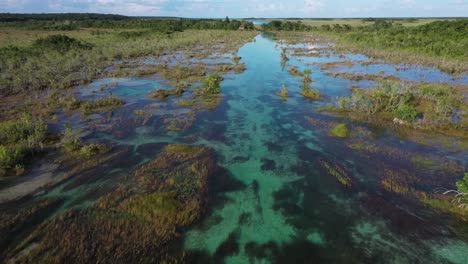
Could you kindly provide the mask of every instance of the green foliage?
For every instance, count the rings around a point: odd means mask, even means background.
[[[414,122],[417,117],[418,113],[418,112],[414,106],[410,104],[406,103],[401,103],[394,111],[395,117],[410,122]]]
[[[73,131],[71,127],[67,125],[66,125],[63,133],[62,142],[62,146],[65,151],[69,153],[77,150],[80,149],[81,145],[82,145],[79,139]]]
[[[0,169],[10,169],[22,163],[26,155],[30,154],[42,148],[47,130],[47,125],[40,119],[34,120],[29,114],[23,114],[19,119],[3,122],[0,127]]]
[[[459,192],[466,193],[468,193],[468,173],[465,173],[464,176],[465,177],[461,180],[457,181],[456,185]]]
[[[331,134],[335,137],[340,138],[346,138],[350,136],[350,131],[347,125],[345,124],[338,124],[331,130]]]
[[[147,20],[132,19],[120,21],[79,21],[85,28],[94,28],[90,31],[75,31],[65,35],[69,37],[57,36],[44,37],[36,42],[36,35],[48,36],[48,32],[31,33],[22,29],[18,30],[8,27],[6,34],[12,33],[11,44],[0,43],[0,96],[23,93],[25,91],[39,91],[49,89],[65,89],[88,83],[103,73],[102,69],[113,63],[115,59],[121,60],[132,59],[152,55],[157,56],[164,52],[176,50],[189,51],[194,45],[203,46],[209,49],[212,44],[224,41],[226,49],[237,45],[254,35],[250,32],[234,32],[226,29],[231,26],[238,28],[239,21],[227,24],[222,21],[174,20]],[[233,69],[242,71],[243,65]],[[32,22],[24,22],[31,26],[37,24]],[[179,32],[186,29],[191,29],[191,31]],[[152,71],[158,67],[151,67]],[[129,70],[126,74],[133,74]],[[207,29],[202,31],[197,29]]]
[[[428,24],[412,27],[405,27],[383,20],[377,20],[374,25],[370,26],[357,28],[349,34],[339,36],[349,41],[364,44],[368,47],[391,49],[402,49],[430,55],[463,59],[468,56],[468,49],[466,48],[468,44],[468,19],[460,19],[452,21],[436,21]]]
[[[309,69],[305,69],[303,73],[302,83],[307,84],[312,82],[312,78],[311,77],[312,71]]]
[[[456,127],[463,126],[454,121],[458,115],[459,120],[463,120],[463,96],[459,95],[450,85],[435,84],[413,85],[402,85],[398,83],[382,83],[373,90],[363,90],[356,88],[351,89],[353,92],[351,96],[339,98],[337,102],[337,107],[343,110],[369,114],[388,113],[400,119],[407,121],[420,128],[429,129],[433,128]],[[418,119],[421,114],[422,118]]]
[[[263,24],[262,26],[262,30],[269,31],[309,31],[313,29],[313,28],[302,23],[301,21],[293,22],[288,21],[284,22],[276,20],[272,21],[267,24]]]
[[[51,35],[44,38],[40,38],[35,41],[33,45],[35,49],[49,49],[57,51],[63,53],[67,52],[71,50],[77,50],[90,49],[93,47],[89,44],[86,44],[76,39],[69,37],[65,35]]]
[[[90,145],[85,145],[80,148],[77,154],[77,156],[81,159],[88,160],[98,155],[107,151],[107,149],[103,146],[96,144],[88,144]]]
[[[210,94],[217,94],[221,93],[221,89],[220,84],[222,80],[222,76],[221,78],[218,74],[211,74],[205,78],[202,83],[202,89],[203,93]]]

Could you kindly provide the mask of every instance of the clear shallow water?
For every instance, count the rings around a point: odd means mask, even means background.
[[[437,213],[413,198],[388,192],[381,187],[380,182],[385,169],[408,171],[419,179],[413,182],[416,190],[430,191],[436,187],[449,187],[462,175],[442,173],[437,166],[427,168],[415,165],[409,161],[414,155],[428,155],[440,164],[453,160],[466,167],[468,160],[467,153],[430,146],[423,146],[395,136],[385,129],[350,123],[356,136],[346,140],[335,139],[329,136],[328,124],[335,122],[350,122],[321,115],[315,112],[315,108],[324,106],[335,97],[349,94],[348,87],[356,82],[328,76],[312,62],[329,62],[340,57],[291,57],[287,65],[281,65],[281,46],[264,36],[257,36],[256,41],[243,46],[237,54],[247,66],[245,73],[226,76],[222,86],[224,100],[215,110],[199,113],[193,125],[183,132],[167,131],[164,127],[164,118],[183,118],[193,110],[174,106],[174,102],[185,97],[162,101],[147,99],[146,94],[158,87],[169,88],[162,80],[137,78],[98,80],[80,92],[83,98],[92,98],[110,93],[123,97],[129,103],[111,113],[98,114],[71,124],[84,129],[83,140],[101,140],[115,144],[115,151],[123,151],[124,158],[102,166],[95,172],[87,172],[58,186],[42,196],[66,199],[56,215],[70,208],[84,208],[93,204],[96,199],[117,184],[120,177],[127,175],[141,164],[153,158],[158,145],[175,142],[207,145],[215,150],[229,180],[222,182],[214,180],[210,187],[212,195],[208,212],[198,224],[186,231],[180,243],[182,248],[195,254],[194,263],[438,263],[468,263],[468,241],[454,230],[451,217]],[[300,78],[291,76],[287,70],[292,66],[298,66],[300,70],[312,68],[313,87],[319,90],[325,97],[324,101],[312,102],[299,96]],[[322,167],[324,161],[341,167],[350,176],[351,184],[348,188],[341,184]],[[382,152],[369,155],[352,150],[345,145],[363,141],[381,146]],[[436,70],[419,68],[418,77],[406,72],[410,77],[427,82],[445,75]],[[286,102],[275,96],[283,83],[288,87],[290,96]],[[135,115],[133,111],[142,109],[153,115],[149,122]],[[371,65],[377,71],[392,71],[392,65]],[[362,86],[372,87],[373,82],[358,82]],[[367,60],[361,55],[346,55],[361,60]],[[317,121],[310,123],[305,117],[310,117]],[[371,73],[366,68],[357,70]]]
[[[258,37],[256,42],[248,44],[238,52],[249,69],[242,74],[234,76],[223,83],[223,91],[229,96],[224,114],[227,121],[224,133],[226,139],[223,143],[203,140],[197,142],[214,148],[221,157],[221,165],[227,169],[230,175],[245,187],[221,194],[219,198],[222,202],[212,210],[205,220],[186,234],[184,244],[186,249],[197,250],[214,259],[223,259],[226,263],[271,262],[285,263],[302,262],[353,262],[360,263],[368,261],[380,263],[464,263],[468,258],[468,244],[458,239],[442,224],[432,223],[431,212],[419,205],[405,203],[394,197],[384,195],[376,188],[373,175],[379,173],[379,168],[358,164],[367,161],[357,157],[338,140],[331,139],[318,130],[308,127],[304,121],[304,116],[311,115],[311,109],[322,104],[309,102],[298,95],[299,80],[290,76],[280,63],[280,50],[274,47],[276,43],[266,38]],[[356,186],[351,190],[337,185],[331,177],[318,168],[316,160],[321,158],[336,161],[350,171]],[[340,80],[328,77],[319,71],[313,71],[314,87],[330,97],[345,94],[347,86]],[[275,94],[283,83],[289,88],[292,97],[283,103]],[[203,119],[201,129],[209,127],[210,119]],[[288,63],[305,67],[298,60],[293,59]],[[389,213],[375,208],[380,206],[385,207]],[[416,213],[411,206],[419,207]],[[402,222],[412,222],[406,227]],[[397,147],[406,147],[405,143]]]

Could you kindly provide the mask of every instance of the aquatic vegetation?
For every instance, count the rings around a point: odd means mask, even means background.
[[[461,125],[454,121],[453,114],[462,115],[460,110],[463,106],[463,97],[457,97],[456,92],[451,86],[439,87],[437,92],[427,85],[422,85],[391,83],[382,83],[371,91],[352,88],[353,93],[351,96],[339,98],[337,104],[337,110],[350,111],[358,114],[377,115],[383,120],[389,119],[385,115],[399,119],[409,123],[412,127],[423,129],[432,129],[436,128],[445,129],[460,129]],[[333,108],[329,109],[333,111]]]
[[[148,97],[151,98],[156,98],[162,100],[166,99],[170,96],[181,96],[184,94],[185,90],[181,89],[170,89],[170,90],[159,88],[161,89],[157,89],[149,94]]]
[[[211,74],[205,78],[202,83],[202,87],[201,89],[203,93],[210,94],[218,94],[222,91],[221,90],[220,84],[223,79],[223,78],[216,74]]]
[[[311,77],[312,71],[309,69],[305,69],[302,75],[303,76],[302,81],[305,85],[306,84],[312,83],[312,79]]]
[[[411,160],[414,164],[422,166],[431,166],[435,165],[435,163],[432,159],[426,158],[422,156],[419,155],[414,157]]]
[[[282,62],[286,62],[290,60],[289,59],[287,55],[287,50],[284,48],[283,47],[281,54],[281,58]]]
[[[338,138],[346,138],[350,136],[350,132],[349,128],[347,124],[339,124],[335,126],[334,126],[332,130],[331,131],[331,135]]]
[[[302,76],[303,72],[302,74],[298,69],[298,66],[294,66],[292,67],[288,70],[291,75],[294,76]]]
[[[184,107],[191,107],[195,105],[196,103],[196,101],[194,100],[186,100],[182,101],[178,101],[176,104],[177,106]]]
[[[468,193],[468,173],[465,173],[464,176],[464,178],[458,181],[457,181],[456,185],[459,192],[464,193]]]
[[[69,49],[69,52],[62,53],[52,49],[35,48],[33,44],[38,35],[47,40],[48,32],[37,33],[33,31],[22,30],[20,31],[12,29],[17,37],[12,40],[9,47],[0,46],[0,67],[2,71],[2,78],[0,78],[0,95],[4,96],[15,94],[21,94],[27,91],[38,91],[52,89],[67,89],[86,83],[100,76],[111,76],[115,74],[122,76],[155,73],[159,73],[160,67],[148,67],[140,73],[134,72],[128,69],[118,73],[112,71],[102,70],[110,65],[119,65],[116,60],[122,61],[133,60],[146,56],[159,56],[164,53],[171,53],[177,51],[185,51],[189,52],[193,49],[193,53],[198,54],[197,49],[209,47],[212,52],[217,52],[221,54],[231,52],[252,38],[256,33],[249,31],[210,30],[190,30],[183,32],[172,32],[168,34],[157,31],[149,31],[147,35],[124,38],[112,33],[119,32],[117,28],[109,28],[109,34],[97,35],[88,30],[66,32],[67,37],[77,41],[69,40],[64,37],[57,39],[57,49]],[[92,49],[84,49],[76,41],[85,45],[89,44],[93,46]],[[203,56],[210,56],[210,52]],[[159,23],[152,19],[153,23]],[[129,22],[123,22],[122,26]]]
[[[181,261],[183,256],[169,254],[167,244],[180,236],[180,230],[191,225],[202,215],[207,198],[206,186],[208,178],[216,169],[216,164],[209,149],[196,146],[170,145],[152,161],[139,168],[132,176],[122,179],[119,187],[107,195],[99,199],[96,205],[87,209],[75,210],[53,217],[40,226],[28,237],[24,238],[17,248],[13,249],[10,256],[22,261],[34,260],[48,262],[58,261],[66,257],[85,262],[106,261],[148,261],[165,262]],[[22,250],[33,244],[37,245],[24,254]],[[79,243],[86,239],[87,243]]]
[[[350,67],[354,66],[354,63],[351,61],[346,61],[342,62],[336,62],[320,63],[319,66],[322,70],[327,70],[334,69],[342,67]]]
[[[413,190],[405,179],[409,177],[408,175],[400,175],[397,171],[393,171],[386,168],[385,167],[383,174],[383,178],[380,183],[385,190],[392,192],[402,194],[407,194],[413,191]]]
[[[66,125],[63,133],[62,140],[62,145],[63,149],[67,152],[72,152],[77,150],[81,147],[81,143],[79,139],[70,126]]]
[[[394,111],[394,113],[395,117],[409,122],[414,122],[416,119],[418,115],[418,112],[414,106],[410,104],[406,103],[401,103]]]
[[[119,107],[125,104],[125,102],[117,97],[118,96],[108,95],[108,96],[101,98],[89,101],[85,101],[85,102],[81,104],[81,109],[83,109],[83,113],[85,114],[89,114],[97,112],[107,111],[111,109]]]
[[[194,113],[189,114],[181,116],[177,116],[169,118],[164,119],[164,124],[166,125],[166,129],[170,131],[183,131],[191,127],[195,121],[196,117]]]
[[[102,145],[96,144],[92,144],[86,145],[82,143],[70,126],[65,126],[62,138],[61,146],[63,150],[68,156],[71,159],[84,160],[88,160],[98,155],[106,153],[109,149]]]
[[[341,78],[350,80],[355,81],[369,80],[379,82],[383,82],[388,81],[393,82],[400,81],[400,79],[393,75],[370,74],[366,74],[346,73],[342,73],[328,72],[324,75],[335,77],[333,78]]]
[[[424,195],[419,198],[424,203],[434,208],[443,212],[449,213],[461,220],[468,223],[468,197],[467,193],[460,192],[455,190],[449,190],[441,188],[436,190],[436,194]]]
[[[140,117],[146,117],[151,116],[151,113],[149,113],[141,109],[136,110],[134,112],[135,116]]]
[[[377,147],[375,144],[364,142],[360,143],[355,143],[347,144],[348,147],[354,150],[370,152],[371,153],[373,153],[377,151]]]
[[[301,85],[301,90],[300,94],[305,97],[312,100],[320,100],[321,98],[320,92],[318,90],[311,88],[307,83],[302,86]]]
[[[327,170],[328,174],[329,174],[334,177],[343,185],[349,187],[352,185],[352,180],[350,176],[346,173],[344,169],[339,166],[338,164],[331,164],[331,163],[324,160],[320,159],[320,164]]]
[[[0,176],[10,170],[16,168],[21,170],[26,156],[41,150],[44,146],[44,140],[45,140],[48,127],[40,118],[34,120],[30,114],[24,113],[18,119],[2,122],[0,126],[0,171],[1,169]]]
[[[235,64],[239,64],[239,63],[242,58],[236,55],[234,55],[234,57],[232,59]]]
[[[284,100],[285,100],[289,97],[288,90],[284,84],[281,87],[281,88],[280,92],[275,93],[276,95],[280,97]]]

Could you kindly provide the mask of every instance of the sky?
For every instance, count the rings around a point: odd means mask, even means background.
[[[227,16],[234,18],[259,17],[271,18],[278,17],[318,17],[322,18],[345,17],[457,17],[468,16],[468,0],[340,0],[204,0],[0,0],[0,13],[62,13],[66,12],[83,13],[108,13],[135,16],[167,16],[209,18],[221,18]]]

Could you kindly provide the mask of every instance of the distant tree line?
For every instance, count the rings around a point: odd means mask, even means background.
[[[188,29],[214,29],[237,30],[242,24],[246,30],[254,29],[254,24],[251,22],[235,20],[231,20],[227,18],[223,20],[207,19],[192,19],[172,18],[138,17],[130,17],[118,15],[90,14],[77,14],[72,13],[68,14],[0,14],[0,22],[2,26],[18,27],[35,30],[75,30],[81,28],[97,28],[120,29],[148,29],[160,32],[167,32],[182,31]]]
[[[284,21],[274,20],[266,24],[264,24],[261,26],[263,30],[268,31],[309,31],[315,28],[312,27],[304,24],[303,25],[302,21],[290,22],[292,21]]]
[[[113,20],[111,21],[120,20],[128,20],[132,18],[121,15],[105,14],[83,13],[73,13],[51,14],[27,14],[5,13],[0,13],[0,22],[7,22],[42,21],[74,21],[97,20]]]

